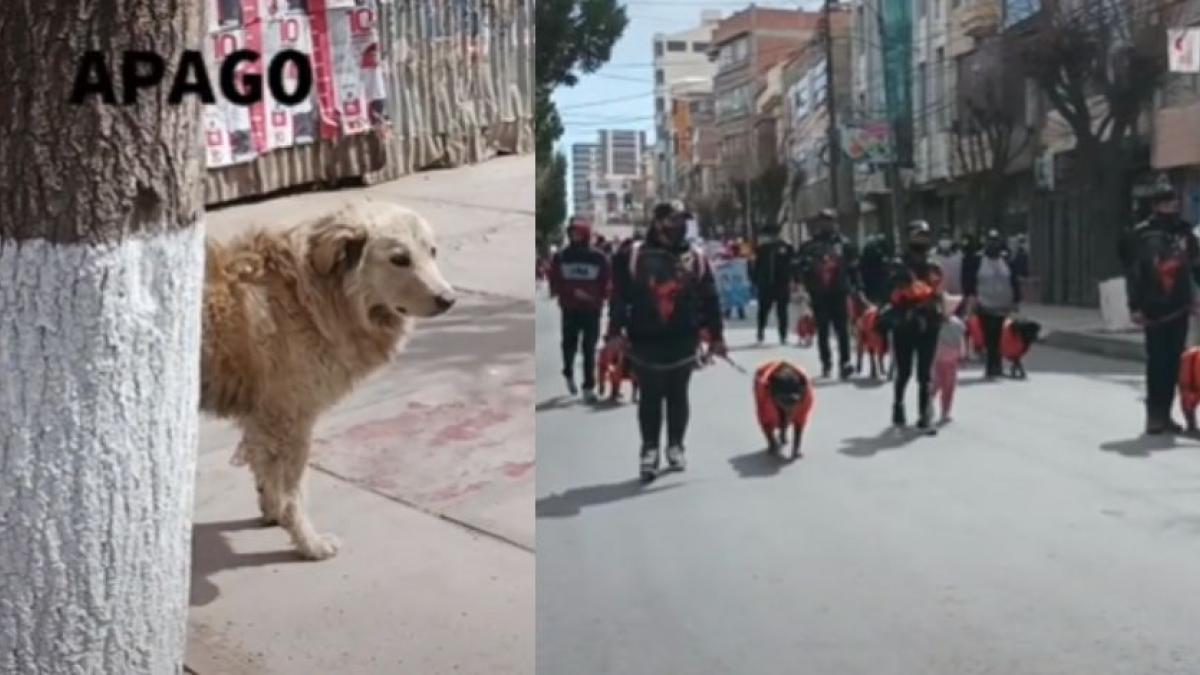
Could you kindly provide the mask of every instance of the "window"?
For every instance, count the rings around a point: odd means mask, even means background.
[[[664,71],[661,69],[655,69],[655,85],[663,85],[665,81]]]
[[[921,63],[918,68],[918,94],[916,102],[917,110],[916,109],[917,125],[919,133],[923,135],[927,133],[927,121],[926,117],[928,96],[928,90],[927,71],[926,64]]]
[[[709,43],[705,42],[695,42],[692,46],[694,52],[701,53],[707,52],[709,48]]]
[[[665,112],[665,100],[661,97],[656,97],[656,112],[661,114]]]
[[[936,53],[936,61],[934,65],[934,84],[933,101],[930,106],[934,108],[937,129],[941,130],[945,128],[946,113],[948,112],[945,71],[944,48],[937,48]]]
[[[656,57],[661,57],[664,52],[664,47],[662,41],[655,41],[654,46],[654,53]]]
[[[668,41],[666,45],[667,52],[682,52],[687,50],[687,43],[683,41]]]

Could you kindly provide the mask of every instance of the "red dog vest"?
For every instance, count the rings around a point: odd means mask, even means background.
[[[1185,351],[1181,358],[1178,387],[1181,407],[1185,412],[1195,410],[1200,403],[1200,347],[1192,347]]]
[[[756,371],[754,381],[754,392],[757,417],[760,425],[766,429],[777,429],[788,423],[804,428],[814,403],[813,386],[802,369],[792,364],[788,364],[800,373],[806,384],[804,397],[794,410],[791,420],[780,420],[780,412],[770,393],[770,377],[787,362],[781,361],[773,361],[762,365]]]

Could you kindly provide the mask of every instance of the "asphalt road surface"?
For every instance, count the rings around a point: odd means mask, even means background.
[[[934,438],[888,432],[890,389],[863,382],[821,382],[802,460],[789,464],[768,457],[753,417],[750,378],[723,364],[704,369],[693,379],[688,471],[642,487],[636,479],[638,440],[633,406],[590,408],[563,395],[556,308],[543,299],[537,303],[537,654],[539,675],[661,674],[818,675],[1136,675],[1200,673],[1200,442],[1141,438],[1141,380],[1137,365],[1037,347],[1028,364],[1029,380],[984,384],[975,365],[961,373],[955,420]],[[783,354],[819,375],[815,349],[753,347],[753,330],[744,324],[728,331],[734,359],[748,369]]]

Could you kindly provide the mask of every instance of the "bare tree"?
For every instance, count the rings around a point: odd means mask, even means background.
[[[1021,102],[1018,87],[1021,82],[1019,74],[1006,71],[1002,40],[981,47],[973,56],[985,62],[964,73],[959,85],[959,116],[953,129],[954,149],[965,184],[975,227],[982,230],[1001,228],[1008,201],[1008,175],[1016,160],[1032,146],[1037,130],[1025,123],[1024,111],[1012,101]]]
[[[0,673],[180,673],[185,640],[192,504],[197,439],[203,248],[203,173],[198,102],[169,106],[166,88],[143,90],[133,105],[111,105],[95,95],[79,106],[68,102],[84,50],[100,50],[120,87],[120,61],[125,50],[151,50],[167,59],[165,82],[171,83],[183,50],[199,47],[203,34],[202,3],[152,0],[6,0],[0,4],[0,71],[5,93],[0,99]]]
[[[1075,187],[1085,192],[1090,210],[1090,222],[1100,236],[1090,238],[1097,243],[1096,253],[1108,268],[1116,264],[1112,238],[1102,234],[1115,234],[1129,214],[1127,178],[1132,167],[1131,139],[1136,135],[1139,116],[1149,107],[1166,71],[1166,26],[1159,18],[1161,4],[1131,0],[1106,3],[1087,2],[1077,5],[1050,5],[1024,42],[1023,69],[1034,79],[1054,110],[1061,116],[1074,135],[1077,171]]]

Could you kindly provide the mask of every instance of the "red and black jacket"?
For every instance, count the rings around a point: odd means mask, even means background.
[[[635,343],[649,341],[677,343],[681,345],[698,345],[701,329],[706,330],[713,341],[721,341],[723,337],[723,320],[714,276],[710,265],[701,251],[690,246],[668,247],[651,238],[617,254],[614,260],[612,294],[610,300],[610,318],[607,335],[614,336],[623,334]]]
[[[611,273],[609,260],[600,250],[585,244],[571,244],[555,255],[550,265],[549,280],[551,291],[558,299],[561,308],[568,311],[601,311],[608,294],[611,281]]]
[[[1160,319],[1177,314],[1182,315],[1190,309],[1193,298],[1193,283],[1200,283],[1200,246],[1189,225],[1180,219],[1157,216],[1138,224],[1124,239],[1120,253],[1125,270],[1128,308],[1133,312],[1141,312],[1148,320]]]

